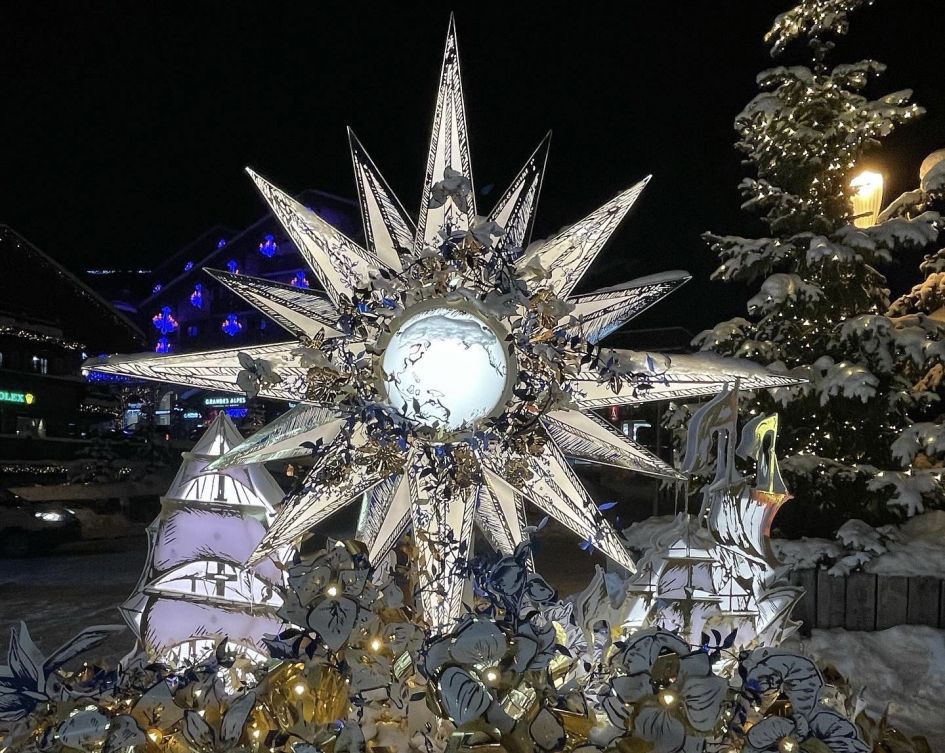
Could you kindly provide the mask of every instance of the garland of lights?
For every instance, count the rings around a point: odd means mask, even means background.
[[[0,325],[0,335],[5,335],[19,338],[28,341],[54,345],[70,350],[81,351],[85,350],[85,345],[75,341],[66,340],[62,338],[11,325]]]

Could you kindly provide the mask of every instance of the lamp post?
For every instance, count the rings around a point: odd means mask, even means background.
[[[850,182],[850,186],[854,191],[852,199],[853,217],[853,223],[856,227],[863,228],[871,227],[877,223],[882,207],[884,188],[884,179],[882,174],[875,172],[864,170],[854,177]]]

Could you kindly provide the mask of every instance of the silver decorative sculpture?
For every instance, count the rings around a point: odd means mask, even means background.
[[[284,192],[250,170],[256,186],[321,283],[324,294],[216,271],[216,278],[287,329],[294,339],[272,345],[191,354],[96,359],[86,365],[94,370],[233,392],[248,386],[261,397],[301,403],[283,417],[213,463],[215,470],[291,457],[314,456],[314,467],[301,493],[286,504],[252,557],[255,562],[273,554],[344,506],[368,494],[359,535],[369,546],[372,561],[381,561],[408,526],[414,531],[421,574],[420,599],[429,624],[437,631],[449,625],[460,609],[462,579],[455,572],[470,552],[474,523],[506,554],[525,537],[523,503],[526,499],[630,571],[635,563],[566,462],[566,454],[671,479],[679,475],[657,457],[596,419],[591,408],[713,394],[737,377],[746,390],[794,383],[742,361],[602,350],[594,343],[689,279],[679,271],[588,293],[574,293],[575,287],[645,187],[646,178],[553,238],[528,245],[549,142],[543,140],[489,215],[480,217],[473,183],[456,35],[451,21],[442,68],[418,220],[415,226],[357,139],[349,138],[368,247],[359,246]]]

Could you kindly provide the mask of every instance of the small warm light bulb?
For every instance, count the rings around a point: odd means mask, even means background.
[[[332,597],[337,596],[338,592],[338,587],[335,584],[329,585],[325,592]]]
[[[673,689],[665,689],[659,692],[659,700],[661,704],[667,707],[671,707],[676,705],[678,701],[678,695]]]
[[[306,687],[303,683],[297,683],[294,687],[294,692],[300,696],[304,694]]]
[[[791,736],[786,736],[780,740],[778,746],[780,753],[796,753],[798,746],[797,740]]]
[[[154,743],[157,744],[161,742],[163,738],[162,732],[158,729],[153,728],[148,730],[147,734],[148,738]]]
[[[492,683],[496,682],[499,678],[499,672],[494,668],[490,668],[485,671],[485,678],[487,682]]]
[[[380,638],[374,637],[370,642],[370,646],[371,650],[376,652],[381,650],[383,643]]]
[[[252,736],[254,739],[258,739],[261,735],[261,730],[255,728],[252,732]]]

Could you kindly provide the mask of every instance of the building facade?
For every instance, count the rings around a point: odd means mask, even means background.
[[[287,333],[206,272],[210,269],[249,275],[301,287],[318,286],[311,271],[276,219],[268,214],[238,233],[220,226],[212,229],[151,270],[103,269],[87,270],[85,279],[147,333],[148,349],[158,353],[180,353],[255,345],[287,338]],[[193,437],[222,410],[246,433],[278,415],[278,406],[232,394],[218,394],[172,386],[151,386],[140,384],[124,389],[127,396],[122,421],[126,429],[142,421],[152,422],[173,437]],[[360,242],[362,230],[357,203],[312,189],[300,193],[296,198],[350,238]]]
[[[87,354],[139,347],[147,341],[143,331],[86,284],[9,227],[0,225],[0,256],[3,260],[3,271],[0,275],[0,465],[22,460],[67,459],[75,455],[76,444],[98,426],[110,424],[118,407],[113,395],[96,384],[88,384],[81,374],[81,364]]]

